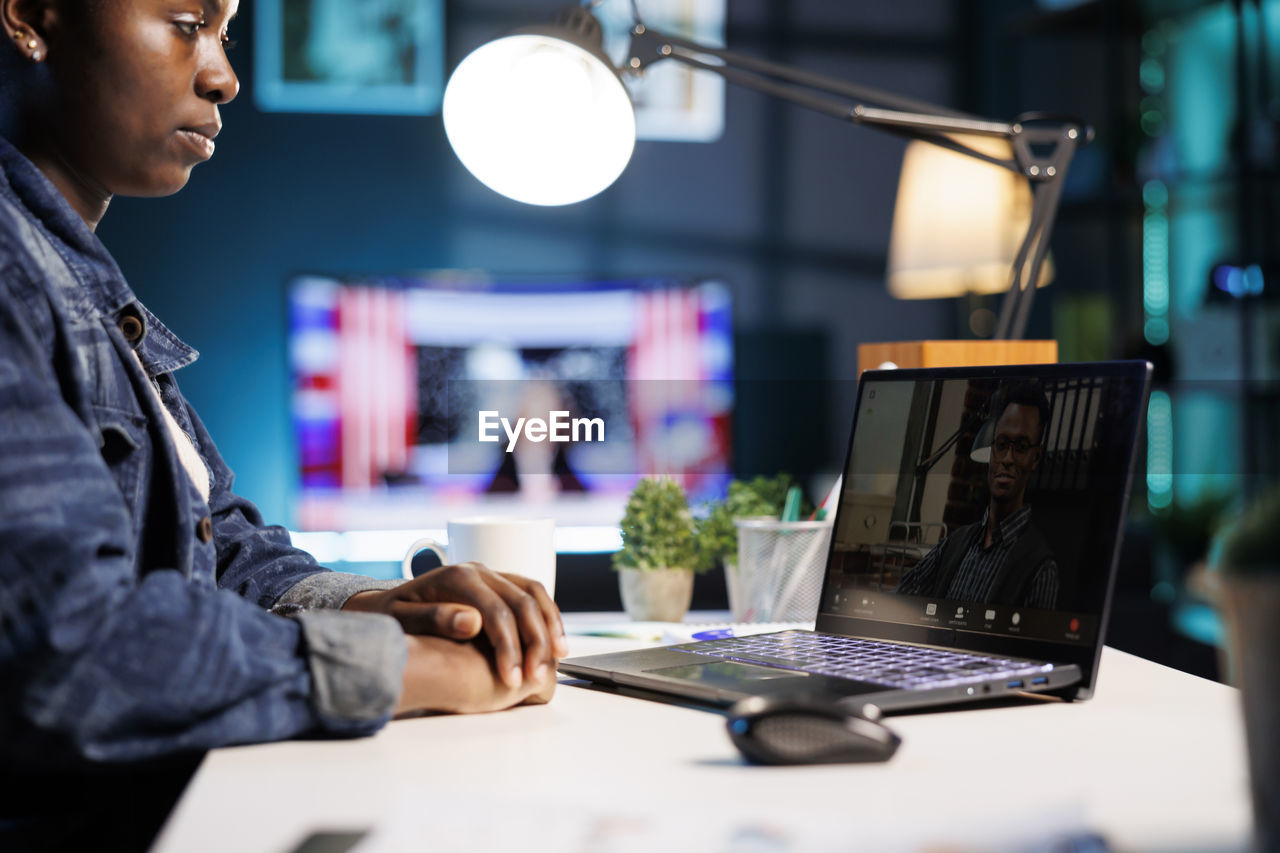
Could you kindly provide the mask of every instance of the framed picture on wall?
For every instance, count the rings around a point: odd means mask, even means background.
[[[256,0],[255,5],[255,102],[264,111],[425,115],[439,112],[444,82],[444,0]]]
[[[696,70],[673,61],[660,61],[650,66],[642,77],[623,75],[634,102],[638,139],[695,142],[713,142],[722,136],[724,124],[725,80],[714,73]],[[709,46],[724,47],[726,0],[637,0],[639,14],[645,25],[654,30],[691,39]],[[631,0],[604,0],[594,10],[603,26],[606,51],[617,67],[626,61],[632,23]]]

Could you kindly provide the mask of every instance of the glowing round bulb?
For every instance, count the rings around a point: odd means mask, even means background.
[[[613,183],[629,162],[635,143],[635,112],[624,86],[614,70],[590,52],[567,41],[537,34],[520,34],[489,42],[469,54],[454,72],[445,91],[442,109],[446,134],[459,159],[478,180],[503,195],[525,203],[541,205],[566,205],[594,196]]]

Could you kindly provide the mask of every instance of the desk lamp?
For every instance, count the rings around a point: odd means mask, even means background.
[[[1010,270],[1029,225],[1033,198],[1029,184],[1015,173],[918,140],[909,143],[903,155],[889,247],[886,279],[890,295],[900,299],[932,299],[966,297],[959,301],[965,323],[978,337],[990,337],[995,325],[995,314],[984,306],[979,297],[1008,290]],[[1013,153],[1007,140],[972,136],[971,145],[994,157],[1011,158]],[[1042,288],[1053,279],[1052,254],[1046,254],[1036,285]]]
[[[630,49],[622,70],[614,67],[604,52],[601,25],[585,5],[563,8],[550,24],[529,27],[480,46],[461,62],[447,85],[441,110],[447,135],[460,160],[479,180],[498,192],[521,202],[549,205],[569,204],[593,196],[614,182],[631,157],[635,139],[634,110],[621,75],[641,73],[654,62],[670,60],[720,75],[729,81],[855,124],[869,125],[909,139],[922,140],[1013,172],[1029,185],[1032,196],[1030,219],[1013,261],[995,337],[1006,341],[1022,338],[1045,256],[1066,170],[1076,148],[1092,139],[1092,129],[1081,122],[1058,116],[1028,113],[1010,122],[989,121],[960,112],[778,64],[649,29],[641,21],[633,0]],[[990,154],[986,140],[1004,140],[1007,154]]]

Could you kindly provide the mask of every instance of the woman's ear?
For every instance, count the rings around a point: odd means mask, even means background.
[[[3,26],[2,38],[15,48],[27,60],[38,63],[46,58],[48,51],[47,36],[57,17],[57,11],[49,0],[0,0],[0,22]]]

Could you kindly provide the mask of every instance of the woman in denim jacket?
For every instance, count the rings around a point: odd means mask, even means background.
[[[4,44],[0,44],[0,763],[5,783],[21,783],[24,796],[0,799],[0,837],[56,839],[39,815],[54,813],[69,837],[109,816],[126,835],[133,824],[95,797],[127,792],[179,757],[224,745],[318,734],[359,735],[374,732],[393,715],[427,710],[483,711],[551,697],[556,659],[567,651],[558,612],[539,584],[471,564],[439,569],[403,585],[324,570],[233,491],[233,477],[173,376],[197,356],[138,302],[94,231],[113,195],[162,196],[183,188],[194,166],[213,156],[221,106],[236,96],[239,83],[226,57],[227,29],[239,0],[0,0]]]

